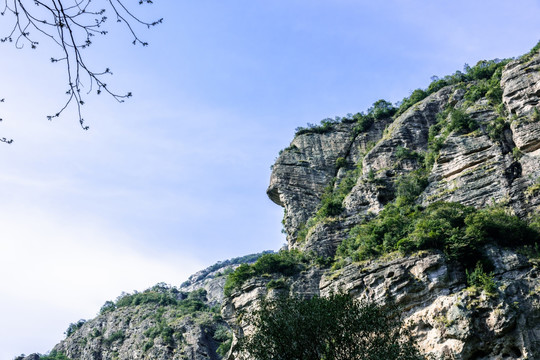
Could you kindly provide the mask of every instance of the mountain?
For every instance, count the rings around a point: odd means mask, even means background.
[[[66,339],[54,347],[52,355],[40,359],[164,359],[248,359],[234,347],[240,337],[253,331],[252,324],[246,323],[242,314],[253,310],[261,299],[283,293],[304,297],[323,296],[343,290],[362,300],[383,303],[392,300],[400,309],[422,351],[440,357],[460,359],[540,359],[540,215],[540,43],[529,53],[517,59],[482,61],[446,77],[434,80],[427,89],[417,89],[397,106],[380,99],[368,111],[298,128],[291,145],[281,152],[272,169],[268,197],[285,210],[283,222],[289,249],[261,256],[256,262],[197,275],[178,290],[161,284],[140,294],[128,294],[105,306],[98,318],[73,326]]]

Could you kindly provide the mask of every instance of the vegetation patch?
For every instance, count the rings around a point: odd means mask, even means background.
[[[83,326],[86,322],[86,320],[82,319],[79,320],[79,321],[75,323],[71,323],[68,327],[65,332],[66,337],[68,337],[70,336]]]
[[[199,272],[198,271],[199,276],[194,281],[200,280],[207,276],[211,273],[219,270],[226,267],[237,265],[245,263],[253,263],[260,257],[265,254],[274,252],[270,250],[267,250],[260,253],[251,254],[222,261],[218,261],[218,262]],[[192,283],[188,280],[182,283],[181,287],[190,285]],[[224,271],[223,274],[228,271]]]
[[[315,359],[416,360],[426,359],[419,351],[413,338],[400,318],[399,313],[395,307],[358,302],[351,295],[341,294],[332,294],[328,297],[314,297],[310,299],[304,299],[297,297],[283,297],[263,300],[257,310],[247,314],[247,320],[255,329],[253,333],[241,339],[239,345],[241,351],[245,351],[254,358],[262,360],[285,359]]]
[[[103,342],[105,345],[109,346],[113,343],[115,342],[119,342],[121,343],[124,341],[125,337],[125,335],[123,331],[122,330],[118,330],[118,331],[112,333],[109,337],[104,339]]]
[[[289,251],[284,250],[273,254],[266,254],[261,257],[252,265],[244,264],[240,265],[234,272],[228,275],[224,288],[225,296],[230,296],[233,290],[239,288],[248,280],[254,277],[260,276],[280,274],[286,276],[292,276],[302,271],[311,261],[310,257],[297,250],[291,250]]]
[[[514,215],[509,214],[505,208],[495,207],[478,210],[458,203],[436,202],[424,208],[418,205],[398,204],[394,202],[386,206],[376,218],[363,224],[358,225],[351,230],[350,235],[338,248],[336,258],[336,264],[343,265],[346,258],[357,261],[378,257],[397,250],[403,253],[410,253],[418,250],[437,249],[443,251],[450,260],[458,260],[468,268],[472,268],[481,256],[481,247],[489,243],[494,243],[502,246],[517,247],[536,243],[540,237],[540,232],[532,221],[525,221]]]
[[[478,262],[474,270],[470,272],[466,269],[467,284],[471,287],[473,287],[484,290],[487,294],[495,294],[497,290],[497,285],[494,279],[494,273],[487,273],[484,271],[484,267],[481,262]]]
[[[230,349],[232,344],[232,337],[233,339],[232,331],[228,328],[220,324],[216,329],[213,336],[214,340],[220,343],[220,344],[216,351],[222,357],[226,356]]]
[[[538,178],[534,184],[528,187],[527,188],[525,191],[526,196],[530,198],[533,197],[534,197],[540,193],[540,178]]]
[[[63,352],[52,351],[47,355],[40,355],[39,358],[41,360],[72,360],[62,353]],[[19,357],[14,360],[20,360],[24,359],[21,357]]]
[[[450,113],[450,119],[449,123],[447,127],[448,131],[454,131],[458,133],[470,133],[478,128],[477,122],[462,110],[458,109],[452,109]]]
[[[528,53],[521,56],[520,59],[521,62],[527,62],[531,60],[540,50],[540,40]]]

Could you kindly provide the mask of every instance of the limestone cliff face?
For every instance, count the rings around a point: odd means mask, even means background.
[[[481,249],[482,255],[493,264],[493,276],[497,289],[492,294],[467,285],[465,267],[436,250],[419,251],[407,256],[395,253],[376,259],[360,261],[346,260],[340,269],[332,269],[325,260],[333,258],[339,245],[348,238],[352,228],[373,218],[396,199],[399,181],[417,173],[423,174],[422,187],[415,197],[416,204],[424,207],[440,201],[455,202],[479,208],[497,204],[524,219],[540,211],[540,52],[527,57],[511,61],[502,68],[498,102],[494,103],[487,91],[476,97],[470,94],[484,86],[483,80],[455,83],[441,87],[397,116],[378,116],[372,122],[359,127],[357,122],[347,119],[323,129],[303,131],[281,152],[274,165],[267,194],[271,199],[285,210],[283,222],[289,249],[297,249],[323,260],[304,266],[302,271],[290,276],[274,275],[254,276],[224,296],[225,273],[232,270],[238,263],[230,265],[231,270],[218,267],[195,274],[175,294],[174,305],[149,303],[113,309],[84,324],[54,348],[72,359],[93,360],[131,359],[218,359],[217,346],[227,340],[222,336],[231,330],[234,336],[232,349],[226,359],[245,359],[233,349],[237,339],[252,332],[251,324],[244,322],[241,314],[257,307],[260,300],[283,292],[305,297],[324,296],[334,291],[347,291],[362,299],[379,302],[392,298],[403,310],[405,321],[410,321],[412,331],[423,351],[438,356],[451,356],[455,359],[540,359],[540,278],[538,254],[488,245]],[[221,316],[214,311],[193,312],[187,315],[178,311],[188,292],[203,295],[205,307],[221,306]],[[350,183],[337,211],[328,216],[320,216],[323,199],[329,191],[339,189],[346,182]],[[475,125],[465,129],[453,126],[449,109],[458,109]]]
[[[354,132],[354,125],[346,122],[335,125],[328,131],[302,133],[296,136],[289,147],[280,154],[273,168],[268,191],[269,198],[285,209],[284,228],[287,233],[288,247],[331,258],[352,227],[380,212],[395,196],[396,180],[422,168],[421,159],[430,152],[430,127],[443,126],[451,120],[444,111],[450,107],[461,109],[478,125],[474,131],[453,131],[435,136],[441,140],[437,155],[427,177],[427,183],[415,203],[425,206],[438,201],[456,202],[481,208],[498,203],[524,219],[540,210],[540,52],[529,58],[510,61],[502,70],[501,83],[503,109],[497,108],[485,97],[472,99],[465,94],[473,84],[446,86],[411,107],[395,119],[388,117],[374,122],[372,126],[360,133]],[[314,265],[303,273],[289,278],[283,290],[267,290],[268,279],[256,278],[247,282],[228,299],[223,309],[224,318],[235,325],[235,336],[240,337],[253,330],[236,315],[255,307],[261,298],[282,291],[305,296],[324,295],[340,290],[352,293],[360,299],[381,302],[390,297],[403,308],[406,321],[411,321],[413,332],[423,351],[439,356],[447,355],[459,359],[540,359],[540,283],[536,260],[517,251],[487,245],[481,252],[494,266],[494,279],[497,285],[497,294],[489,294],[468,286],[464,268],[437,251],[423,251],[411,256],[395,255],[375,260],[352,262],[338,270]],[[343,201],[340,214],[315,221],[326,188],[335,188],[352,171],[360,167],[354,185]],[[242,358],[241,354],[232,352],[228,359]],[[501,125],[495,136],[493,128],[496,122]]]
[[[460,107],[464,102],[465,89],[449,85],[417,103],[396,119],[385,119],[376,122],[365,132],[354,136],[352,124],[340,124],[327,133],[308,133],[297,136],[278,158],[273,168],[267,195],[276,203],[285,208],[284,227],[288,235],[289,247],[316,251],[330,256],[349,229],[371,213],[378,213],[392,197],[392,184],[397,177],[418,169],[422,166],[416,158],[400,158],[397,149],[401,148],[418,153],[427,153],[429,129],[437,122],[437,115],[450,105]],[[504,130],[500,139],[494,140],[488,136],[488,127],[499,115],[486,99],[480,99],[464,110],[479,124],[479,130],[466,134],[452,132],[444,141],[429,176],[429,184],[419,197],[423,206],[438,201],[451,201],[479,207],[505,202],[518,214],[525,216],[538,207],[538,192],[532,194],[526,190],[535,185],[540,176],[540,121],[533,119],[540,103],[540,58],[538,54],[523,65],[518,59],[506,65],[502,77],[503,101],[509,113],[505,120],[511,126]],[[362,172],[343,204],[345,210],[337,222],[322,224],[312,228],[304,244],[297,244],[298,231],[318,209],[324,189],[349,168],[362,163]],[[346,165],[338,168],[335,160],[343,156]]]

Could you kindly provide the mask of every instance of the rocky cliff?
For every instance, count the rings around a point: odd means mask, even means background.
[[[73,359],[219,359],[230,346],[231,331],[235,335],[227,359],[244,358],[235,349],[236,340],[252,331],[251,324],[243,323],[242,312],[253,310],[262,298],[284,293],[307,297],[345,290],[360,299],[382,303],[391,299],[403,310],[403,315],[423,352],[458,359],[540,359],[540,252],[538,248],[540,224],[540,54],[538,45],[529,54],[513,60],[480,62],[476,66],[435,81],[425,90],[417,89],[397,107],[380,100],[367,112],[332,120],[327,118],[318,126],[299,128],[290,146],[282,151],[273,167],[267,196],[285,209],[283,223],[288,242],[287,264],[298,262],[287,271],[247,265],[227,277],[218,275],[233,271],[224,269],[196,274],[178,290],[162,286],[152,290],[147,300],[135,300],[139,294],[129,294],[103,310],[98,317],[75,328],[53,351]],[[480,286],[471,276],[473,270],[481,273],[488,282]]]
[[[278,290],[268,288],[268,279],[256,277],[245,282],[227,300],[223,313],[230,323],[236,322],[235,335],[240,337],[251,331],[249,324],[243,324],[237,315],[253,308],[262,297],[271,296],[278,291],[309,296],[324,296],[333,291],[345,291],[365,300],[383,302],[390,297],[401,307],[423,352],[459,359],[540,359],[540,283],[537,266],[539,253],[529,246],[506,243],[505,234],[497,234],[491,243],[483,243],[477,255],[491,265],[494,290],[490,291],[471,285],[467,278],[466,265],[436,248],[413,252],[388,251],[382,256],[363,256],[343,250],[344,240],[353,237],[358,226],[373,219],[390,204],[403,204],[403,183],[414,190],[409,201],[422,208],[434,207],[441,202],[462,204],[480,209],[488,207],[497,208],[531,223],[538,216],[540,200],[540,56],[537,47],[532,53],[517,60],[477,64],[481,68],[493,67],[489,76],[472,79],[461,73],[436,81],[432,89],[423,91],[422,100],[379,117],[363,114],[300,129],[288,148],[282,151],[273,168],[268,194],[274,202],[285,209],[283,224],[287,235],[289,249],[296,249],[335,261],[332,267],[314,263],[296,276],[286,277],[274,273],[286,283]],[[240,358],[240,354],[233,352],[229,359]],[[540,240],[537,232],[533,242]]]

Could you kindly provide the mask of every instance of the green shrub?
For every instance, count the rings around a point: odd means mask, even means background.
[[[530,198],[536,196],[539,192],[540,194],[540,178],[537,178],[535,182],[535,183],[528,187],[527,188],[525,191],[526,196]]]
[[[389,102],[383,99],[379,99],[368,109],[368,115],[370,115],[376,120],[392,117],[396,113],[397,109]]]
[[[288,288],[288,286],[285,279],[283,278],[279,278],[281,279],[273,279],[269,282],[267,283],[266,288],[269,289],[284,289]]]
[[[252,265],[243,264],[227,277],[224,287],[224,292],[226,296],[230,296],[233,290],[240,287],[249,279],[256,276],[278,274],[286,276],[292,276],[303,270],[310,261],[309,257],[297,250],[291,250],[289,251],[283,250],[274,254],[266,254],[261,257]]]
[[[535,107],[531,115],[531,122],[539,122],[540,120],[540,111]]]
[[[412,106],[425,98],[429,95],[429,92],[425,91],[421,89],[417,89],[412,92],[410,96],[403,99],[399,105],[399,107],[396,113],[396,116],[399,116]]]
[[[465,220],[467,226],[466,233],[468,237],[482,243],[494,242],[504,246],[515,246],[519,245],[532,244],[540,239],[539,234],[531,228],[527,222],[514,215],[509,214],[507,210],[501,207],[493,207],[479,210],[469,215]]]
[[[282,297],[275,299],[261,301],[260,307],[247,315],[247,321],[254,326],[254,332],[241,339],[239,343],[240,351],[245,351],[253,358],[261,360],[331,359],[336,360],[361,359],[368,360],[419,360],[424,359],[417,348],[414,339],[406,329],[400,318],[399,313],[394,307],[359,302],[349,295],[341,294],[333,294],[324,298],[315,296],[309,299],[302,299],[298,297]]]
[[[497,117],[496,119],[492,121],[488,124],[487,129],[488,135],[492,141],[498,142],[501,143],[504,139],[504,130],[509,129],[509,125],[506,121],[504,117]]]
[[[125,337],[125,335],[123,331],[122,330],[118,330],[118,331],[112,333],[109,337],[104,339],[103,342],[105,345],[109,346],[113,343],[118,341],[120,343],[124,341]]]
[[[234,272],[228,275],[226,282],[224,286],[224,295],[229,296],[234,289],[239,287],[246,281],[256,275],[251,265],[243,264],[236,268]]]
[[[297,127],[295,130],[295,136],[299,136],[299,135],[312,133],[321,134],[326,133],[332,130],[336,124],[340,123],[340,118],[336,117],[335,119],[328,118],[321,120],[320,125],[317,125],[309,123],[308,122],[307,127]]]
[[[414,208],[410,206],[398,206],[394,203],[389,203],[381,212],[377,217],[365,223],[355,226],[350,232],[350,236],[341,243],[337,250],[338,257],[345,258],[350,257],[355,261],[363,260],[379,256],[385,253],[397,250],[396,245],[398,241],[406,236],[412,223],[416,216],[416,212]]]
[[[540,40],[528,53],[521,56],[520,59],[523,62],[527,62],[531,60],[540,50]]]
[[[116,301],[116,307],[121,308],[119,307],[134,306],[148,304],[156,304],[161,306],[176,305],[178,301],[176,294],[179,291],[165,284],[160,283],[151,288],[140,293],[136,292],[132,294],[122,294]]]
[[[227,340],[220,344],[216,351],[220,356],[225,357],[228,353],[232,345],[232,336],[231,338]]]
[[[146,330],[143,334],[150,339],[146,344],[151,344],[150,348],[154,343],[154,339],[157,337],[161,337],[163,343],[169,346],[174,346],[174,336],[175,332],[173,328],[169,326],[163,318],[160,318],[158,324],[155,326]]]
[[[398,160],[413,159],[420,159],[420,160],[424,157],[416,151],[400,146],[399,145],[396,149],[395,154]]]
[[[444,252],[450,260],[457,260],[467,268],[471,268],[481,256],[481,249],[485,244],[492,243],[504,246],[515,247],[534,244],[540,241],[540,221],[533,219],[527,222],[514,215],[508,214],[505,209],[498,207],[479,210],[456,203],[439,202],[431,204],[425,208],[409,204],[398,205],[395,201],[389,204],[380,212],[378,216],[367,222],[356,226],[351,230],[349,236],[340,245],[337,250],[336,263],[344,264],[340,259],[350,258],[355,261],[373,258],[397,250],[406,253],[418,250],[431,249],[438,249]]]
[[[114,311],[116,308],[116,304],[112,301],[106,301],[102,307],[100,309],[99,314],[102,315],[106,313]]]
[[[356,123],[355,127],[353,129],[353,136],[355,136],[359,134],[367,131],[373,125],[374,121],[374,120],[373,116],[369,115],[365,115],[362,113],[358,113],[353,116],[353,118]]]
[[[413,203],[418,197],[425,189],[428,184],[427,173],[422,169],[411,172],[406,175],[398,177],[395,182],[396,194],[399,206],[406,203]]]
[[[470,272],[466,269],[467,284],[472,287],[476,287],[484,290],[488,294],[494,294],[497,290],[497,286],[495,282],[493,273],[486,273],[481,262],[478,262],[474,270]]]
[[[83,326],[86,322],[86,320],[84,319],[80,319],[79,321],[75,323],[71,323],[68,327],[64,333],[68,338],[70,336]]]
[[[497,70],[503,67],[510,60],[493,59],[495,60],[482,60],[478,62],[475,66],[471,67],[467,64],[465,64],[464,68],[466,76],[469,81],[488,79],[491,79]]]
[[[149,340],[144,344],[143,348],[143,352],[146,352],[154,346],[154,340]]]
[[[54,351],[55,350],[51,351],[49,355],[40,355],[39,358],[41,360],[70,360],[67,356],[60,352]]]
[[[448,131],[455,131],[461,133],[467,133],[473,131],[479,127],[476,121],[463,111],[459,109],[453,109],[450,114],[450,122],[448,125]]]
[[[338,168],[338,169],[343,167],[346,166],[347,163],[345,158],[341,157],[338,157],[336,160],[336,168]]]
[[[231,347],[232,343],[232,334],[231,330],[226,327],[220,324],[216,329],[214,333],[213,338],[220,344],[216,351],[220,356],[224,357],[229,351]]]

